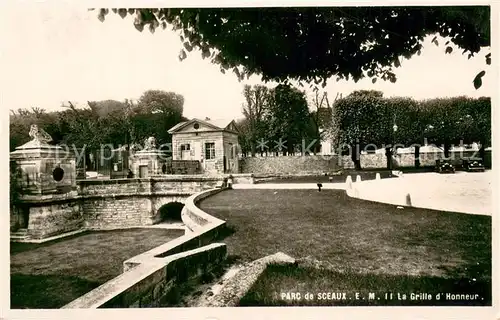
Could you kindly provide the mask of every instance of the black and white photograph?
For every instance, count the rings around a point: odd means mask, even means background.
[[[440,310],[448,312],[453,319],[497,319],[499,291],[495,278],[498,261],[498,215],[495,149],[499,102],[498,25],[500,14],[493,2],[464,3],[386,4],[380,2],[316,4],[308,3],[197,5],[162,2],[116,7],[120,2],[85,5],[66,2],[10,2],[2,16],[2,132],[9,137],[9,177],[5,189],[5,210],[9,210],[8,249],[4,260],[5,300],[1,318],[15,319],[49,310],[54,317],[66,312],[114,310],[132,318],[124,309],[152,310],[160,317],[178,318],[183,310],[198,310],[198,319],[222,320],[219,310],[231,310],[233,317],[272,312],[274,318],[308,315],[308,311],[344,317],[371,310],[388,318],[438,319]]]

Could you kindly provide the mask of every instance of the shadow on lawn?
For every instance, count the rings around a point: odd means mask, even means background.
[[[225,227],[220,230],[222,231],[219,231],[218,235],[215,239],[215,243],[217,241],[221,241],[231,236],[237,232],[237,228],[234,226],[226,223]]]
[[[70,302],[84,294],[98,287],[103,283],[87,280],[79,277],[71,276],[65,276],[60,274],[54,275],[38,275],[12,274],[10,287],[11,291],[11,309],[47,309],[60,308]]]
[[[344,273],[307,267],[275,265],[270,265],[248,292],[240,301],[239,306],[441,306],[492,306],[491,281],[475,281],[463,278],[447,278],[424,276],[394,275],[362,274],[348,272]],[[477,300],[466,300],[454,299],[446,294],[478,294]],[[345,293],[344,299],[326,299],[317,294],[328,293]],[[301,294],[301,299],[290,300],[281,295],[292,292]],[[420,299],[412,299],[411,294],[429,294],[425,296],[420,295]],[[312,299],[305,299],[305,293],[312,293]],[[375,293],[375,299],[369,299],[369,293]],[[435,296],[441,292],[441,297],[438,301]],[[360,295],[356,300],[356,293]],[[402,299],[405,294],[407,299]]]

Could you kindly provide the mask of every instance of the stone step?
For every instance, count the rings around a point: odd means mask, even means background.
[[[29,238],[30,237],[26,235],[22,236],[10,235],[10,241],[19,241],[28,240]]]
[[[25,229],[23,230],[18,230],[14,232],[9,233],[12,235],[27,235],[28,233],[29,232]]]
[[[20,228],[15,231],[10,233],[10,240],[13,241],[21,241],[29,239],[28,230],[25,228]]]
[[[10,238],[26,238],[29,236],[27,235],[10,235]]]

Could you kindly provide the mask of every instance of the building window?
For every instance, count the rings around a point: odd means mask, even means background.
[[[215,159],[215,143],[211,142],[209,143],[205,143],[205,159],[208,160]]]
[[[182,144],[181,147],[181,151],[190,151],[190,144]]]

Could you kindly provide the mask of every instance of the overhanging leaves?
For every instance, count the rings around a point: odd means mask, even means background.
[[[486,73],[484,70],[477,74],[473,81],[474,87],[477,89],[482,86],[482,78],[485,74]]]
[[[425,36],[435,34],[444,37],[471,57],[483,47],[490,46],[489,6],[456,7],[351,7],[249,8],[129,9],[127,13],[139,15],[135,22],[137,30],[142,31],[145,25],[152,25],[151,30],[167,22],[184,37],[191,47],[201,49],[203,57],[208,57],[203,48],[215,49],[216,53],[212,59],[213,63],[221,65],[224,70],[237,68],[248,77],[253,74],[262,74],[262,80],[282,82],[291,79],[319,84],[334,76],[339,79],[358,81],[366,76],[396,82],[392,67],[399,67],[393,62],[400,57],[410,58],[415,54],[419,54]],[[117,14],[124,15],[124,9],[119,9]],[[450,45],[445,52],[452,53]],[[437,36],[432,42],[438,45]]]

